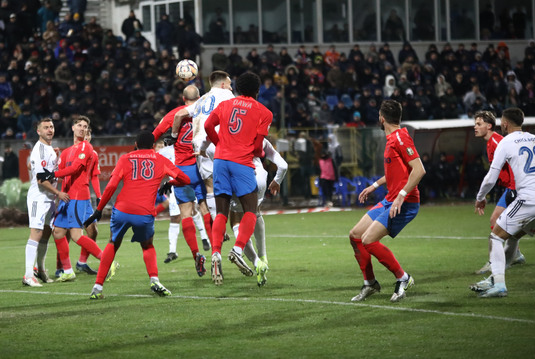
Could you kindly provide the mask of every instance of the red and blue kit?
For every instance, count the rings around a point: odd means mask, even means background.
[[[512,170],[507,162],[502,169],[499,175],[498,181],[498,185],[511,189],[515,190],[515,185],[514,176]],[[487,152],[489,163],[493,161],[495,152],[499,142],[503,139],[503,136],[495,132],[494,132],[490,138],[487,142]]]
[[[58,167],[58,171],[55,172],[56,177],[63,178],[62,186],[63,192],[67,192],[71,200],[86,200],[90,199],[89,182],[89,173],[91,169],[89,164],[94,152],[93,147],[87,141],[83,141],[68,148],[61,153]]]
[[[174,145],[175,155],[175,165],[180,166],[187,166],[196,164],[196,159],[193,154],[192,139],[193,128],[191,117],[184,117],[182,120],[178,135],[178,139]],[[175,115],[179,110],[187,106],[180,106],[167,113],[153,132],[156,141],[162,136],[173,124]]]

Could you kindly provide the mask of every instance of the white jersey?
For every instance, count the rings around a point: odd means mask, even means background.
[[[277,166],[277,171],[274,180],[280,185],[285,176],[286,172],[288,168],[288,164],[274,148],[270,142],[266,138],[263,141],[263,148],[265,155],[265,157]],[[260,158],[254,156],[253,161],[256,170],[263,171],[264,169]]]
[[[477,201],[482,201],[493,186],[498,178],[501,169],[506,162],[509,163],[514,175],[515,183],[517,194],[517,198],[527,204],[535,204],[535,135],[526,132],[516,131],[504,137],[497,147],[494,156],[490,169],[483,182],[477,197]]]
[[[227,89],[213,88],[211,90],[200,98],[193,104],[187,107],[186,108],[192,120],[193,126],[192,140],[195,151],[199,151],[203,142],[206,140],[206,133],[204,126],[206,120],[214,109],[222,102],[234,98],[233,92]]]
[[[50,201],[55,199],[55,195],[40,186],[37,181],[36,174],[44,171],[45,167],[50,172],[56,171],[57,167],[58,157],[52,146],[46,144],[40,141],[38,141],[33,148],[30,157],[30,174],[31,184],[28,193],[28,197],[33,201]],[[55,182],[52,186],[56,186]]]
[[[174,146],[172,145],[161,148],[158,152],[160,154],[171,161],[174,165],[175,163],[175,153]]]

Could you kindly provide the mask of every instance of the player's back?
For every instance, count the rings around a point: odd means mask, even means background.
[[[169,172],[168,168],[174,168],[173,163],[150,148],[131,152],[122,156],[119,160],[113,175],[119,175],[123,182],[123,186],[116,200],[115,207],[120,211],[131,214],[148,215],[148,214],[155,215],[154,205],[158,189],[162,179]]]
[[[212,88],[209,92],[204,95],[192,105],[194,109],[192,114],[193,118],[193,140],[196,146],[206,138],[206,133],[204,128],[204,124],[211,113],[222,102],[234,98],[233,92],[227,89],[216,88]]]
[[[526,132],[516,131],[506,136],[499,144],[496,152],[495,159],[500,160],[497,157],[502,155],[502,151],[514,174],[516,188],[518,193],[518,198],[525,200],[531,203],[535,203],[535,135]]]

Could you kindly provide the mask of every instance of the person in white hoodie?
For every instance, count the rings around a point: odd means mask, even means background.
[[[394,76],[392,75],[387,75],[385,79],[385,84],[383,88],[383,93],[385,98],[387,98],[391,97],[391,96],[394,91],[396,87],[396,80]]]

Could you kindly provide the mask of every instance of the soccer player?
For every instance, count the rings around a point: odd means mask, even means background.
[[[479,111],[474,115],[475,121],[474,129],[476,137],[484,138],[487,142],[487,153],[490,164],[494,157],[494,153],[498,144],[503,138],[503,136],[494,131],[496,124],[495,115],[489,111]],[[510,166],[506,163],[500,172],[497,184],[505,188],[505,190],[498,201],[490,219],[491,231],[494,226],[497,219],[514,198],[516,192],[514,178]],[[525,258],[518,248],[518,239],[512,237],[506,241],[505,245],[506,261],[508,265],[519,264],[525,263]],[[483,267],[476,272],[476,274],[483,274],[490,271],[490,262],[487,262]]]
[[[192,217],[194,213],[195,199],[199,202],[200,209],[203,216],[206,229],[211,232],[211,218],[206,201],[207,191],[198,169],[195,156],[191,145],[192,141],[192,121],[191,117],[182,117],[177,121],[175,121],[175,114],[194,104],[199,98],[199,93],[197,87],[190,85],[185,88],[183,92],[183,98],[186,105],[181,107],[177,107],[165,115],[161,122],[154,131],[156,139],[174,125],[178,123],[178,140],[174,143],[175,153],[175,165],[190,178],[190,186],[178,187],[174,188],[174,193],[179,206],[182,218],[182,232],[194,258],[198,276],[203,276],[206,271],[204,266],[205,258],[199,251],[194,222]],[[169,190],[170,186],[165,187]]]
[[[37,276],[43,283],[48,283],[52,282],[47,273],[45,267],[45,260],[49,238],[51,234],[51,226],[55,209],[55,201],[56,195],[62,202],[68,202],[70,198],[68,194],[57,189],[55,184],[48,181],[41,181],[37,179],[36,174],[43,171],[44,167],[50,171],[54,171],[57,165],[57,155],[51,144],[55,131],[53,123],[51,118],[42,118],[37,123],[37,132],[40,138],[33,148],[30,157],[30,172],[31,184],[28,191],[27,200],[29,219],[30,236],[26,245],[25,254],[25,274],[22,281],[23,284],[32,287],[41,287],[41,285],[34,275],[34,265],[37,260]]]
[[[208,138],[216,147],[214,157],[214,192],[216,199],[217,215],[212,226],[212,279],[216,285],[221,285],[223,281],[223,276],[221,268],[221,249],[228,216],[231,196],[235,194],[239,199],[244,212],[243,218],[240,222],[240,230],[234,246],[228,256],[229,260],[236,265],[244,275],[252,276],[253,272],[242,258],[243,249],[253,233],[255,228],[258,196],[253,156],[262,157],[263,138],[268,134],[273,115],[268,109],[256,100],[260,85],[260,78],[255,74],[248,72],[239,76],[236,82],[236,89],[240,95],[236,98],[221,102],[217,108],[212,111],[205,124],[205,128]],[[214,129],[219,125],[219,133]]]
[[[93,155],[93,147],[84,140],[91,120],[84,116],[79,116],[73,122],[72,128],[74,139],[74,145],[66,149],[61,153],[57,171],[50,172],[45,167],[43,172],[36,175],[37,179],[43,181],[51,181],[55,178],[63,178],[62,186],[64,191],[69,195],[70,200],[59,204],[54,222],[53,234],[64,272],[60,276],[58,281],[62,282],[75,280],[76,276],[72,268],[69,256],[69,245],[67,239],[67,234],[76,243],[97,258],[101,258],[102,252],[96,243],[90,238],[83,234],[83,223],[93,212],[90,201],[89,182],[90,159]],[[114,275],[117,266],[115,262],[109,276]]]
[[[190,183],[189,178],[170,161],[154,151],[154,137],[152,133],[147,131],[142,131],[136,138],[136,150],[121,156],[104,191],[102,198],[93,215],[88,218],[84,225],[100,220],[104,208],[116,190],[121,180],[124,184],[118,196],[112,211],[110,226],[111,238],[104,251],[90,299],[102,299],[103,284],[110,267],[128,229],[132,227],[133,235],[131,241],[140,243],[143,253],[143,257],[150,280],[150,287],[152,291],[161,296],[167,296],[172,294],[159,282],[156,253],[153,243],[155,210],[154,205],[160,183],[165,176],[170,176],[174,178],[173,185],[182,186]]]
[[[526,232],[533,236],[533,231],[528,231],[531,222],[535,221],[535,135],[522,131],[522,126],[524,119],[524,113],[518,108],[508,108],[502,112],[501,125],[502,133],[507,134],[497,146],[490,168],[482,183],[476,198],[475,207],[476,212],[483,216],[486,203],[485,198],[496,182],[504,165],[508,163],[512,170],[514,176],[517,194],[513,201],[498,218],[489,236],[489,245],[490,251],[489,260],[491,267],[492,276],[470,288],[480,292],[479,297],[502,297],[507,296],[507,289],[505,283],[506,256],[503,245],[505,241],[513,236],[519,238]]]
[[[400,102],[392,100],[384,100],[381,105],[379,112],[379,120],[381,127],[385,132],[387,142],[384,153],[384,167],[385,175],[362,191],[359,195],[359,202],[364,203],[372,192],[381,185],[386,184],[388,192],[384,200],[378,203],[366,213],[350,231],[350,240],[356,259],[364,276],[364,283],[359,294],[350,300],[355,301],[362,301],[376,292],[380,292],[381,286],[375,278],[371,258],[372,254],[382,264],[395,275],[397,281],[394,292],[389,301],[398,302],[406,296],[405,291],[415,283],[411,275],[405,272],[389,248],[379,241],[388,234],[393,238],[417,215],[419,208],[419,192],[417,186],[424,174],[425,170],[413,142],[406,128],[400,128],[402,109]]]
[[[247,243],[244,249],[244,253],[253,264],[256,272],[258,286],[264,286],[267,280],[266,274],[269,268],[268,263],[265,239],[265,223],[263,217],[260,212],[260,207],[263,201],[267,185],[267,178],[268,174],[263,165],[260,157],[254,157],[253,162],[255,166],[255,170],[256,180],[258,188],[257,193],[258,200],[257,204],[256,221],[254,233],[257,251],[255,250],[251,238]],[[277,166],[277,171],[275,176],[268,188],[273,195],[277,195],[280,190],[280,185],[286,173],[288,167],[287,163],[266,138],[263,142],[263,150],[265,154],[265,158],[269,160]],[[234,196],[231,201],[230,210],[230,220],[232,228],[236,238],[239,236],[239,223],[243,215],[243,209]]]
[[[178,132],[182,119],[188,116],[192,118],[192,128],[193,134],[192,142],[195,153],[200,153],[204,142],[206,144],[206,133],[204,127],[206,120],[213,110],[223,101],[234,98],[232,91],[231,82],[229,74],[223,71],[215,71],[210,74],[209,80],[211,88],[209,92],[205,94],[194,103],[178,111],[175,115],[175,119],[172,128],[172,137],[178,139]],[[207,205],[210,211],[212,219],[215,219],[216,213],[216,208],[213,187],[213,160],[215,147],[208,142],[206,148],[202,148],[205,152],[207,156],[198,156],[197,161],[200,174],[205,184],[207,193],[206,197]],[[208,226],[205,227],[209,230]]]

